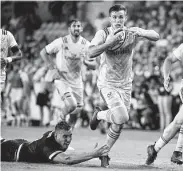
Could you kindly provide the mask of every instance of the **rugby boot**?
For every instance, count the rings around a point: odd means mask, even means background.
[[[147,152],[148,156],[146,162],[147,165],[149,165],[153,163],[157,156],[157,153],[154,148],[154,145],[149,145],[147,148]]]
[[[100,156],[99,158],[101,161],[101,167],[108,168],[109,167],[109,163],[110,159],[108,155],[106,156]]]
[[[171,162],[181,165],[183,164],[182,156],[182,152],[178,151],[174,151],[172,157],[171,158]]]
[[[93,115],[90,122],[90,126],[91,130],[96,130],[97,127],[101,120],[98,120],[97,117],[98,112],[101,111],[100,107],[96,107]]]

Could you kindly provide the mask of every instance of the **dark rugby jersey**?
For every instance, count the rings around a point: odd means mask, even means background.
[[[33,143],[24,143],[21,148],[20,150],[19,159],[18,161],[31,162],[51,162],[54,157],[58,154],[63,152],[65,151],[61,149],[63,148],[56,142],[52,131],[49,131],[45,133],[42,138],[32,142]]]

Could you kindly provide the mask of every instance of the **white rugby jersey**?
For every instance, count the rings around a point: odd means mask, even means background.
[[[173,53],[177,59],[181,60],[183,63],[183,43],[179,45],[179,47],[174,50]]]
[[[90,42],[81,36],[80,37],[78,41],[79,42],[74,43],[70,35],[66,35],[68,36],[58,38],[49,44],[45,47],[46,51],[48,54],[52,54],[55,53],[56,55],[56,63],[57,67],[60,72],[61,80],[65,81],[71,86],[77,88],[82,88],[83,86],[81,72],[81,70],[84,58],[86,58],[88,53],[87,53]]]
[[[0,35],[1,41],[0,45],[1,49],[1,55],[0,53],[1,58],[6,58],[8,56],[8,52],[9,48],[11,48],[15,46],[18,46],[16,41],[14,37],[11,32],[10,32],[6,30],[0,29]],[[1,72],[0,79],[1,83],[5,82],[6,76],[6,66],[5,68],[1,68]]]
[[[123,87],[126,85],[131,85],[133,78],[132,66],[133,50],[136,41],[136,37],[132,32],[126,31],[125,30],[124,40],[121,44],[118,49],[112,50],[109,49],[102,53],[101,56],[101,63],[99,71],[100,72],[98,80],[98,86],[112,85],[115,86],[119,87]],[[103,30],[99,30],[91,42],[91,45],[98,45],[103,44],[106,40],[106,32]],[[109,35],[109,36],[114,34],[114,29],[113,31],[112,27],[108,27]]]
[[[178,48],[176,48],[173,52],[173,53],[177,59],[179,59],[182,63],[183,61],[183,43],[181,43]],[[182,79],[180,92],[179,93],[182,103],[183,103],[183,79]]]

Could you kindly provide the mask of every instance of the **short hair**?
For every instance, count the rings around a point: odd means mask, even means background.
[[[72,24],[72,23],[76,22],[80,22],[81,24],[81,21],[79,19],[75,18],[70,20],[67,22],[67,24],[69,28]]]
[[[109,14],[110,16],[113,11],[117,12],[123,10],[124,10],[127,15],[127,11],[126,7],[120,4],[117,4],[113,6],[109,9]]]
[[[71,127],[68,123],[64,121],[61,121],[57,123],[55,127],[55,130],[64,130],[68,131],[72,128]]]

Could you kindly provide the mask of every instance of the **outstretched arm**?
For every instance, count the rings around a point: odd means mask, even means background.
[[[70,165],[76,164],[87,161],[93,158],[96,158],[108,152],[110,148],[105,145],[100,148],[95,149],[91,152],[87,152],[78,154],[70,154],[60,153],[53,158],[53,162],[56,163],[58,163]]]
[[[156,41],[159,40],[160,37],[158,33],[153,30],[146,30],[141,28],[135,27],[131,27],[133,28],[128,29],[133,32],[138,36],[136,37],[140,37],[145,38],[152,41]]]

